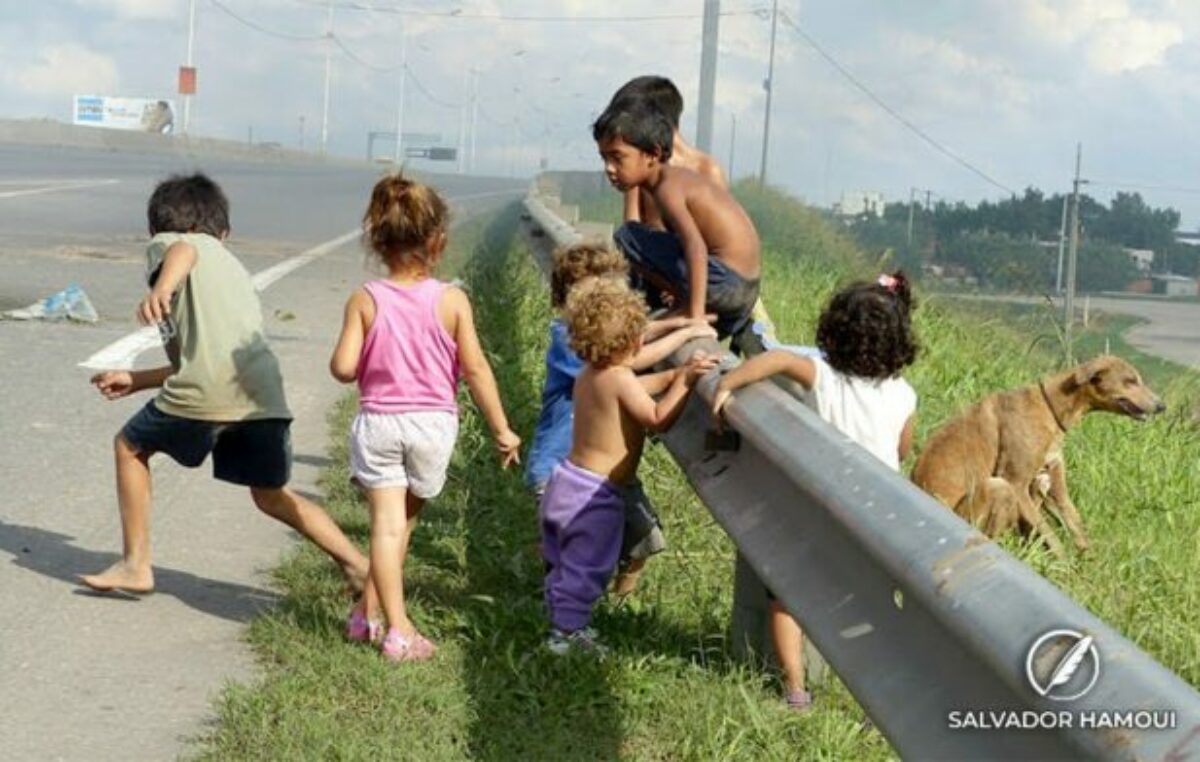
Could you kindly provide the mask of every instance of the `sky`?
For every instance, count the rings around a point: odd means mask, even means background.
[[[781,0],[767,173],[767,180],[814,204],[829,205],[847,191],[880,191],[888,201],[907,201],[911,188],[949,202],[999,199],[1032,185],[1050,193],[1069,191],[1077,143],[1082,143],[1086,190],[1106,202],[1119,187],[1140,191],[1149,204],[1179,208],[1188,231],[1200,226],[1200,142],[1189,139],[1200,111],[1200,1],[1176,0]],[[600,169],[589,126],[615,89],[632,76],[651,73],[672,77],[686,98],[682,132],[694,136],[700,61],[702,0],[584,2],[580,0],[334,0],[332,64],[328,149],[334,153],[365,157],[369,130],[395,130],[400,99],[402,54],[411,72],[404,85],[404,131],[441,134],[440,145],[456,146],[473,122],[476,172],[529,175],[544,155],[553,169]],[[188,0],[0,0],[0,118],[46,117],[69,122],[74,93],[175,99],[176,71],[187,51]],[[199,135],[300,145],[313,150],[320,142],[328,12],[326,0],[195,0],[197,89],[190,130]],[[713,154],[739,178],[760,170],[770,26],[770,0],[721,0]],[[477,111],[469,109],[472,77],[477,83]]]

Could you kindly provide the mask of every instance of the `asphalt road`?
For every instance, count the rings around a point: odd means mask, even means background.
[[[1141,317],[1146,322],[1133,327],[1124,335],[1131,345],[1142,351],[1194,369],[1200,368],[1200,303],[1149,297],[1140,299],[1133,298],[1087,297],[1088,310]],[[1010,302],[1028,304],[1046,304],[1043,297],[945,294],[943,298]],[[1081,320],[1085,302],[1082,296],[1075,301],[1076,318]],[[1062,310],[1062,302],[1060,298],[1056,303]]]
[[[161,457],[154,460],[154,546],[158,592],[142,600],[101,597],[81,592],[73,575],[105,568],[120,549],[110,440],[122,424],[148,397],[105,403],[87,382],[90,372],[77,365],[137,328],[132,311],[143,291],[144,203],[155,182],[170,173],[198,167],[169,157],[0,145],[0,310],[27,305],[74,282],[84,287],[102,317],[98,325],[0,321],[0,585],[0,757],[7,759],[174,759],[205,729],[214,697],[227,681],[253,677],[253,661],[240,638],[245,623],[275,600],[264,575],[296,540],[294,534],[254,510],[246,491],[212,481],[206,466],[190,472]],[[326,364],[347,293],[367,276],[362,250],[353,239],[278,279],[261,295],[269,338],[280,357],[293,414],[294,486],[309,494],[326,459],[326,411],[344,390],[327,375]],[[222,184],[231,200],[233,235],[228,245],[254,273],[262,271],[355,229],[377,168],[253,164],[214,160],[199,165]],[[515,181],[448,176],[429,179],[451,199],[459,222],[518,198],[525,186]],[[138,366],[162,364],[161,349],[140,356]]]

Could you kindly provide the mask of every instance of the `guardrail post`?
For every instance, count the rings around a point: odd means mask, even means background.
[[[767,590],[739,551],[735,559],[734,580],[734,596],[731,626],[732,652],[737,659],[747,661],[771,658],[768,612],[769,608]]]

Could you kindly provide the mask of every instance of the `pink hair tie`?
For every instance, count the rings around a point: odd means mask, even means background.
[[[900,285],[900,280],[891,275],[885,273],[879,275],[877,279],[877,284],[882,287],[894,293]]]

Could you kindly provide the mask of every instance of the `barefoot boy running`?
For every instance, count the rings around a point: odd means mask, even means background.
[[[629,102],[608,108],[592,126],[608,179],[618,190],[643,189],[651,195],[667,231],[655,231],[643,226],[623,225],[614,237],[630,262],[634,273],[645,279],[651,307],[663,306],[657,292],[670,293],[688,318],[701,318],[707,311],[718,314],[716,327],[721,337],[742,333],[748,326],[759,291],[760,250],[757,232],[743,209],[726,190],[694,171],[669,165],[672,149],[673,130],[667,118],[646,103]]]
[[[589,625],[593,605],[604,590],[616,566],[622,542],[625,492],[635,480],[647,429],[664,432],[680,415],[694,382],[716,366],[716,358],[697,353],[684,368],[638,377],[631,366],[641,344],[646,318],[644,302],[624,282],[610,278],[595,278],[579,283],[567,298],[566,315],[572,348],[586,364],[576,380],[571,454],[552,471],[540,507],[544,558],[546,562],[545,599],[552,629],[546,645],[553,653],[564,654],[573,648],[602,652]],[[656,403],[650,395],[666,392]]]
[[[286,488],[291,469],[290,422],[278,361],[265,340],[258,297],[247,271],[222,243],[229,231],[228,202],[218,185],[202,174],[172,177],[158,185],[148,203],[149,232],[153,237],[146,252],[150,289],[138,308],[141,322],[160,325],[171,365],[149,370],[101,372],[91,379],[106,399],[117,399],[145,389],[162,387],[158,395],[128,421],[114,441],[124,557],[103,572],[79,577],[92,590],[144,593],[154,590],[149,531],[151,504],[150,457],[161,451],[185,467],[198,467],[211,452],[215,478],[248,487],[256,507],[305,535],[338,562],[354,588],[361,588],[368,567],[364,557],[321,508]]]

